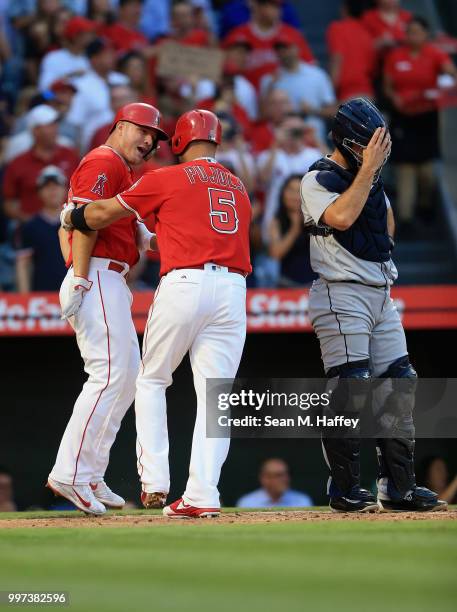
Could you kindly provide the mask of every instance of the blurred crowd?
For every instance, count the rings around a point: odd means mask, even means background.
[[[19,292],[57,290],[65,272],[57,237],[60,207],[65,200],[69,178],[83,155],[106,140],[115,111],[128,102],[140,101],[156,105],[164,116],[163,128],[171,135],[178,115],[195,106],[215,111],[223,124],[223,142],[217,158],[242,179],[251,196],[253,211],[251,242],[254,272],[249,281],[251,287],[291,287],[309,285],[315,277],[309,265],[308,242],[300,214],[300,179],[310,166],[332,148],[328,137],[329,121],[340,102],[359,95],[376,100],[387,114],[391,125],[396,180],[396,212],[403,236],[414,230],[417,207],[427,224],[433,218],[434,161],[439,158],[438,110],[443,91],[455,85],[456,69],[449,55],[432,42],[427,22],[401,8],[399,0],[341,1],[341,19],[327,25],[327,60],[319,62],[306,40],[294,4],[284,0],[0,0],[0,168],[2,188],[0,198],[0,290]],[[157,282],[158,261],[153,257],[141,260],[131,279],[135,289],[149,288]],[[152,160],[135,169],[138,177],[146,170],[177,162],[165,143]],[[174,45],[179,45],[179,61],[173,60]]]

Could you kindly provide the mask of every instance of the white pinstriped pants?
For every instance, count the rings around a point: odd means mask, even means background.
[[[197,399],[197,413],[194,431],[188,481],[183,497],[185,502],[194,506],[216,508],[221,505],[217,488],[221,469],[229,450],[230,439],[206,438],[206,378],[235,378],[239,366],[246,334],[246,285],[243,276],[218,268],[214,272],[208,263],[207,270],[181,269],[170,272],[162,280],[151,308],[143,343],[143,362],[137,382],[135,405],[138,441],[137,446],[138,468],[143,490],[147,492],[168,492],[170,483],[168,455],[169,448],[165,391],[172,382],[172,374],[189,350]]]
[[[133,401],[135,393],[135,383],[140,363],[139,345],[131,315],[132,296],[122,274],[107,269],[110,259],[92,258],[88,277],[93,283],[91,290],[85,295],[81,307],[71,322],[76,334],[77,341],[88,377],[78,398],[60,444],[55,464],[50,475],[55,480],[68,484],[85,484],[102,480],[109,461],[109,454],[123,418]],[[61,287],[61,293],[66,290],[67,281],[74,272],[70,269]],[[65,376],[71,376],[70,372],[65,372]]]

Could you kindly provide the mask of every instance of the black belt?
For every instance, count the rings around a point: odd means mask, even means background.
[[[333,228],[332,228],[328,226],[306,225],[304,229],[305,229],[305,232],[314,236],[322,236],[326,237],[333,234]]]

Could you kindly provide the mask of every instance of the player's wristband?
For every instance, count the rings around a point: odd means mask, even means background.
[[[85,204],[80,207],[72,210],[70,218],[74,229],[77,229],[83,231],[96,231],[92,229],[94,228],[89,227],[86,221],[84,211],[88,204]]]

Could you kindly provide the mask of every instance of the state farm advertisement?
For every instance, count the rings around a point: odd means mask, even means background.
[[[0,336],[24,336],[67,335],[74,334],[71,326],[60,318],[60,308],[57,293],[33,293],[25,295],[10,293],[0,293]],[[250,289],[247,294],[248,332],[312,332],[308,316],[308,299],[309,289]],[[406,329],[448,329],[457,328],[457,285],[441,286],[401,287],[392,289],[392,295]],[[135,292],[132,313],[137,332],[143,334],[145,327],[148,313],[153,297],[153,292]]]

